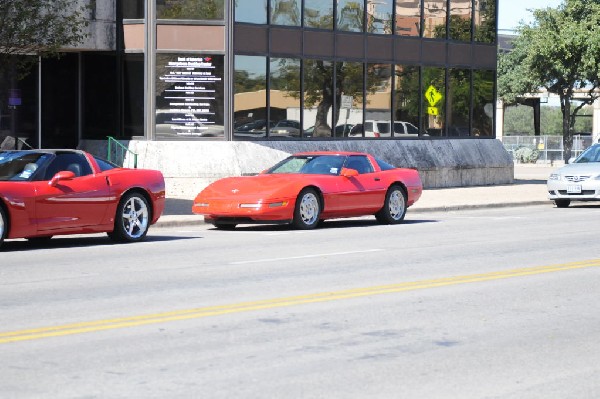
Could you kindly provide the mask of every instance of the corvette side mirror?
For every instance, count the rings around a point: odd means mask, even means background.
[[[354,169],[346,168],[342,168],[340,175],[348,178],[353,177],[359,175],[358,171]]]
[[[55,187],[60,181],[65,180],[70,180],[74,178],[75,178],[75,173],[71,171],[61,171],[57,173],[56,173],[49,182],[49,185]]]

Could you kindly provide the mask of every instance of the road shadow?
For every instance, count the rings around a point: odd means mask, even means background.
[[[378,226],[387,226],[382,224],[381,224],[374,219],[335,219],[322,222],[317,226],[317,230],[335,229],[354,228],[358,227],[363,228]],[[303,231],[295,229],[291,224],[261,224],[255,225],[247,224],[243,224],[235,227],[233,231],[244,232],[266,232],[289,231]],[[402,225],[413,225],[427,223],[438,223],[438,220],[430,219],[405,219],[401,224],[397,225],[400,229]],[[208,230],[220,230],[214,227]]]
[[[515,179],[513,184],[518,185],[533,185],[531,184],[538,185],[546,185],[547,181],[548,180],[540,179]]]
[[[135,246],[139,243],[119,243],[112,241],[108,236],[99,236],[82,237],[62,236],[58,236],[51,239],[37,240],[33,240],[21,239],[4,241],[0,250],[0,252],[15,252],[57,248],[70,248],[123,246],[128,245]],[[162,236],[152,235],[145,238],[142,242],[163,242],[185,240],[200,238],[195,236],[186,237]]]

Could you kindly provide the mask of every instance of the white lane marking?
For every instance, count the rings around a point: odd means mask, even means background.
[[[244,261],[230,262],[229,265],[236,265],[256,263],[261,263],[281,261],[292,260],[304,259],[325,257],[330,256],[338,256],[358,254],[365,253],[369,253],[383,251],[385,250],[381,249],[369,249],[371,250],[354,251],[340,252],[319,254],[307,255],[291,257],[271,258]]]

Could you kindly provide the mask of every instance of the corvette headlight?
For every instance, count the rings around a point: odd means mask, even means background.
[[[560,174],[556,173],[552,173],[551,175],[550,173],[549,180],[560,180]]]

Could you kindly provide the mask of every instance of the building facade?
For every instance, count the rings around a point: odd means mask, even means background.
[[[243,158],[256,158],[256,148],[274,150],[277,155],[265,157],[264,165],[285,152],[308,149],[357,149],[388,154],[397,164],[429,170],[449,168],[463,171],[490,167],[484,178],[430,179],[430,186],[489,184],[512,180],[512,168],[494,139],[496,106],[497,0],[105,0],[92,2],[89,40],[76,49],[67,49],[60,59],[40,60],[38,68],[17,84],[20,101],[16,121],[5,122],[0,134],[13,135],[33,147],[81,147],[98,151],[107,136],[115,137],[141,154],[161,152],[161,160],[148,156],[142,166],[166,168],[171,157],[201,172],[194,173],[177,166],[171,173],[174,178],[186,173],[208,179],[232,173],[253,173],[264,164],[255,160],[245,170]],[[195,153],[234,152],[237,168],[216,168],[210,159],[198,160]],[[9,102],[3,103],[0,112],[8,115]],[[475,162],[464,152],[480,154]],[[489,170],[501,172],[493,178]]]

